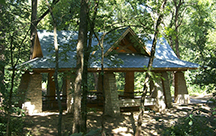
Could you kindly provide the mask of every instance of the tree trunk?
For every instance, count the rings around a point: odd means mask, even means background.
[[[57,33],[57,24],[51,8],[49,5],[49,2],[46,0],[47,5],[49,9],[53,20],[54,32],[54,40],[55,56],[55,71],[54,75],[55,87],[57,94],[57,98],[59,111],[58,122],[58,126],[57,128],[58,132],[58,136],[61,136],[61,132],[62,118],[62,111],[63,113],[61,102],[60,96],[60,92],[58,84],[58,68],[59,70],[58,62],[59,64],[58,58],[59,60],[58,53],[59,49],[58,48]]]
[[[80,115],[81,111],[81,88],[83,72],[84,64],[84,56],[83,58],[84,53],[83,52],[85,46],[86,48],[87,40],[87,24],[88,26],[87,19],[88,6],[88,2],[87,0],[83,0],[81,1],[80,16],[80,20],[79,31],[77,47],[77,65],[76,63],[77,70],[77,74],[75,79],[74,90],[74,117],[72,129],[72,133],[79,133],[81,130],[81,120],[82,120]]]
[[[31,45],[31,49],[30,52],[30,54],[31,52],[30,57],[31,60],[33,51],[34,47],[34,44],[35,38],[37,31],[37,0],[32,0],[32,3],[31,8],[32,6],[31,15],[31,19],[30,32],[31,36],[30,34]]]
[[[1,91],[5,90],[4,79],[4,68],[5,66],[4,53],[3,53],[5,49],[3,43],[4,42],[3,37],[0,37],[0,89]],[[0,94],[1,96],[1,92]]]
[[[55,41],[54,39],[55,53],[55,58],[56,56],[55,61],[56,65],[55,66],[55,75],[54,73],[55,86],[57,94],[57,98],[59,111],[58,122],[58,136],[61,136],[61,132],[62,118],[62,112],[63,112],[61,103],[60,92],[58,84],[58,68],[59,70],[58,61],[58,51],[57,38],[57,34],[56,25],[54,28],[54,37]]]
[[[84,132],[84,135],[87,131],[87,101],[88,85],[87,78],[88,80],[88,72],[89,58],[91,51],[92,44],[92,40],[94,32],[95,20],[97,13],[98,6],[98,2],[95,2],[95,8],[92,20],[90,21],[93,23],[90,23],[90,27],[91,27],[89,36],[88,47],[87,44],[84,44],[84,62],[83,75],[83,79],[82,83],[83,85],[82,102],[81,108],[82,112],[82,118],[81,127],[81,131]],[[88,3],[86,3],[84,8],[86,9],[87,19],[89,18],[88,13]],[[86,25],[88,25],[87,23]]]
[[[104,127],[105,121],[105,102],[106,98],[105,100],[105,95],[104,80],[104,49],[103,45],[104,35],[101,42],[101,75],[102,81],[101,79],[102,84],[101,82],[102,87],[102,91],[103,103],[103,111],[101,124],[102,128],[101,134],[103,135],[101,136],[103,136],[107,135],[105,133],[105,125]]]
[[[34,44],[35,36],[37,32],[37,26],[40,21],[50,12],[50,11],[49,7],[41,16],[37,18],[37,0],[32,0],[32,4],[31,17],[30,33],[31,46],[29,47],[31,47],[30,54],[30,60],[32,57],[33,50],[34,48]],[[59,2],[59,0],[53,0],[53,1],[50,7],[52,11],[53,6]]]
[[[139,112],[137,125],[136,130],[135,136],[140,136],[141,134],[141,130],[142,130],[141,128],[142,124],[143,116],[145,109],[145,105],[144,107],[145,101],[145,99],[148,87],[147,89],[147,83],[149,82],[150,76],[149,72],[151,71],[151,68],[153,64],[154,56],[156,47],[157,39],[159,32],[159,27],[161,23],[162,17],[163,19],[163,14],[162,10],[163,10],[166,4],[166,1],[168,0],[164,0],[161,7],[161,12],[158,18],[156,23],[154,37],[151,49],[151,54],[148,65],[144,83],[143,92],[141,97],[140,106],[140,110]]]
[[[180,58],[179,47],[178,32],[178,21],[179,7],[180,9],[179,4],[177,7],[177,2],[174,0],[176,10],[175,11],[175,23],[174,21],[175,27],[175,42],[176,54],[178,58]],[[179,2],[180,5],[181,1],[181,0]]]
[[[10,37],[10,59],[12,68],[11,83],[11,87],[9,93],[9,97],[7,103],[7,112],[6,110],[7,116],[7,125],[6,132],[6,136],[11,136],[11,115],[12,101],[14,84],[15,72],[15,67],[16,65],[14,61],[13,54],[14,53],[13,50],[13,38],[14,38],[12,34]]]
[[[4,29],[4,25],[0,26],[0,31],[2,32],[0,36],[0,89],[1,91],[5,90],[4,81],[4,69],[5,65],[4,54],[5,47],[4,46],[4,33],[5,35]],[[2,11],[3,13],[2,9],[2,5],[0,3],[0,18],[4,18],[1,16],[3,15]],[[0,24],[3,24],[2,20],[1,22],[0,20]],[[0,94],[1,96],[1,92]]]

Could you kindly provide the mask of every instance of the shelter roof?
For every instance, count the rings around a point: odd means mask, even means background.
[[[146,42],[140,41],[138,37],[130,27],[128,27],[123,29],[112,32],[105,36],[104,41],[105,56],[104,62],[104,66],[105,70],[112,70],[116,71],[127,70],[134,70],[132,71],[144,70],[144,67],[147,67],[152,44],[152,38],[143,40]],[[38,30],[35,43],[34,50],[37,50],[32,60],[29,60],[21,65],[29,65],[32,69],[36,70],[40,70],[55,69],[55,56],[53,43],[53,32],[45,30]],[[165,38],[159,38],[156,47],[155,57],[153,63],[153,69],[158,70],[180,70],[195,69],[199,67],[199,65],[194,63],[189,62],[178,59],[176,55],[167,42]],[[76,45],[78,37],[78,33],[70,31],[58,31],[57,35],[59,47],[59,69],[70,69],[76,67]],[[100,62],[100,50],[97,39],[93,37],[92,43],[92,47],[98,50],[92,52],[89,65],[89,70],[100,70],[101,67]],[[99,36],[102,36],[102,33],[99,33]]]

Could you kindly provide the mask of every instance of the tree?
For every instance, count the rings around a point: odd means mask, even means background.
[[[212,15],[215,11],[215,5],[214,1],[201,1],[191,6],[191,10],[188,10],[192,13],[190,17],[191,18],[189,22],[188,21],[188,25],[183,28],[186,32],[186,28],[189,36],[190,37],[194,37],[189,39],[188,40],[185,44],[190,44],[190,46],[186,46],[190,51],[191,49],[193,55],[187,56],[189,57],[193,57],[194,59],[193,61],[200,64],[203,68],[204,69],[199,69],[199,70],[196,74],[195,78],[193,78],[192,83],[196,83],[202,87],[208,86],[206,88],[206,92],[211,92],[216,89],[215,88],[215,82],[216,80],[214,75],[215,71],[215,59],[215,40],[211,38],[212,36],[215,32],[215,19]],[[206,68],[203,67],[208,67]],[[193,77],[192,75],[191,78]]]
[[[5,56],[4,59],[3,72],[5,71],[5,74],[3,74],[4,80],[4,87],[0,90],[4,99],[3,106],[3,110],[5,111],[7,120],[7,126],[6,135],[11,135],[11,114],[15,112],[16,107],[11,107],[18,101],[14,96],[16,93],[16,87],[18,83],[20,74],[20,70],[16,70],[16,66],[24,60],[27,59],[25,55],[28,48],[27,47],[27,41],[26,43],[27,38],[28,30],[27,28],[28,24],[25,20],[25,17],[28,17],[28,6],[22,1],[16,1],[12,3],[10,1],[6,1],[6,2],[3,9],[2,7],[3,14],[1,14],[2,16],[1,21],[5,26],[3,29],[4,39],[2,43],[4,50],[3,54],[0,55]],[[18,12],[22,10],[23,14],[21,16]],[[5,69],[4,68],[5,65]]]
[[[184,0],[173,0],[171,5],[168,6],[173,7],[173,10],[169,11],[171,12],[171,19],[169,24],[167,28],[166,26],[166,33],[168,38],[166,39],[169,39],[170,46],[174,49],[178,58],[180,58],[179,43],[179,28],[182,24],[183,18],[185,14],[185,10],[187,7],[187,3],[186,5]],[[164,23],[166,23],[165,21]]]
[[[88,47],[86,46],[87,42],[87,29],[88,21],[87,23],[88,7],[88,1],[86,0],[81,0],[80,17],[79,31],[77,47],[77,62],[76,67],[77,71],[76,72],[76,76],[74,86],[74,117],[72,129],[72,133],[77,133],[81,132],[81,119],[80,115],[81,111],[81,91],[82,79],[84,62],[83,57],[84,52],[83,54],[84,47]]]
[[[32,46],[31,50],[31,54],[32,56],[33,49],[35,38],[37,31],[37,20],[36,22],[37,16],[37,0],[32,0],[31,7],[32,7],[31,14],[31,19],[30,32],[31,36],[30,34],[31,44],[31,48]]]
[[[193,84],[195,83],[199,85],[204,88],[207,88],[207,92],[213,89],[213,83],[215,80],[212,74],[214,73],[215,55],[212,51],[214,51],[213,44],[214,46],[214,40],[209,38],[214,34],[214,25],[215,19],[212,15],[215,11],[214,9],[215,5],[213,1],[209,1],[185,0],[180,0],[178,1],[173,1],[169,5],[170,12],[170,16],[171,17],[167,16],[164,22],[165,28],[165,33],[168,41],[173,49],[176,53],[179,58],[181,57],[184,60],[191,61],[200,64],[202,67],[207,66],[209,67],[206,69],[202,69],[202,68],[197,71],[190,72],[186,72],[186,78],[188,83]],[[199,87],[196,87],[196,90],[200,90]],[[195,88],[192,90],[195,91]]]
[[[58,123],[58,136],[61,136],[61,132],[62,118],[62,112],[63,112],[61,103],[60,92],[58,84],[58,73],[59,65],[58,67],[59,60],[59,56],[58,52],[59,52],[58,46],[57,35],[57,24],[51,8],[48,1],[46,0],[47,5],[49,9],[50,13],[52,17],[54,29],[54,40],[55,56],[55,72],[54,74],[55,86],[57,94],[57,98],[59,110]]]
[[[144,83],[143,92],[141,97],[140,106],[140,111],[138,117],[138,121],[136,130],[135,135],[135,136],[139,136],[141,132],[142,120],[142,119],[144,112],[145,108],[144,103],[145,105],[145,99],[147,91],[148,87],[147,89],[147,84],[149,81],[150,77],[151,77],[149,73],[151,70],[151,68],[153,64],[154,57],[156,46],[158,36],[160,29],[159,31],[159,27],[163,18],[164,14],[164,12],[165,6],[167,1],[165,0],[163,0],[160,7],[158,15],[158,18],[156,22],[154,36],[152,45],[151,50],[151,54],[148,64],[147,71]]]
[[[82,122],[81,124],[82,132],[86,133],[87,131],[87,124],[86,126],[87,120],[87,102],[88,84],[88,72],[89,60],[90,54],[92,50],[92,41],[94,32],[95,22],[95,21],[97,14],[99,2],[99,0],[94,0],[93,5],[94,8],[92,17],[90,20],[90,11],[88,11],[87,19],[89,23],[90,31],[89,35],[88,36],[88,46],[87,43],[84,47],[84,57],[83,74],[82,87],[83,85],[82,99],[82,103],[81,107],[82,113]]]
[[[48,9],[39,17],[37,19],[37,0],[32,0],[32,4],[31,7],[32,5],[31,15],[31,19],[30,32],[31,44],[30,57],[30,59],[33,51],[35,38],[35,37],[37,30],[37,26],[40,21],[51,11]],[[53,0],[53,3],[52,1],[50,8],[51,6],[51,10],[54,6],[54,5],[58,3],[60,1],[58,0]]]
[[[0,40],[0,90],[5,90],[4,81],[4,69],[5,65],[4,56],[5,45],[3,44],[4,42],[5,30],[4,32],[5,27],[4,29],[4,24],[3,20],[0,20],[0,33],[1,31]],[[0,4],[0,18],[3,18],[3,12],[2,14],[3,10],[3,6],[1,2]]]

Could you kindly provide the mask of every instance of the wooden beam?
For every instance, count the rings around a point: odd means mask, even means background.
[[[145,68],[104,68],[104,71],[117,72],[126,72],[130,71],[133,72],[131,71],[138,72],[145,72],[148,70]],[[194,70],[199,68],[155,68],[150,71],[156,72],[171,71],[181,71]],[[42,68],[35,68],[31,69],[35,72],[40,73],[46,73],[56,70],[53,68],[44,69]],[[88,68],[88,72],[97,72],[101,71],[101,68]],[[75,68],[60,68],[59,71],[62,72],[68,71],[75,70]]]

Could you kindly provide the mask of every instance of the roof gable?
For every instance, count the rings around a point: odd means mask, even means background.
[[[36,58],[37,57],[43,57],[43,54],[40,43],[37,32],[36,34],[34,44],[33,52],[32,55],[32,59]]]
[[[115,41],[115,43],[105,52],[105,56],[107,56],[110,52],[123,53],[129,53],[142,54],[146,56],[150,56],[150,53],[147,48],[146,48],[144,43],[140,41],[134,31],[129,27],[121,34],[121,35],[117,41]]]

